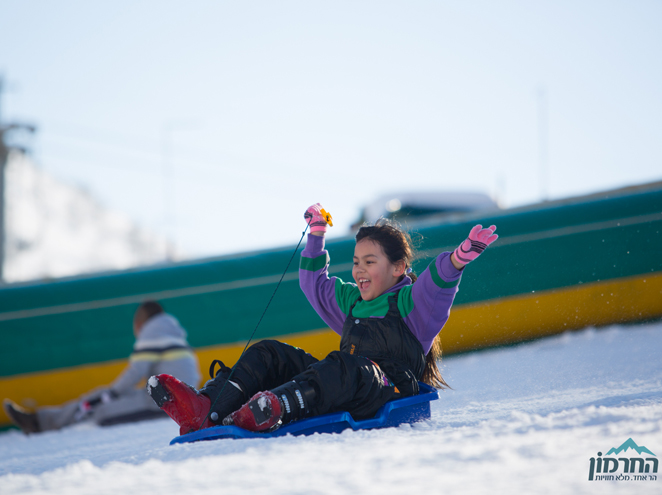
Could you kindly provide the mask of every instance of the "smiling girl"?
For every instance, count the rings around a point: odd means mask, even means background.
[[[302,350],[277,341],[261,341],[248,348],[233,370],[222,365],[220,372],[197,393],[166,374],[151,378],[148,390],[158,405],[179,423],[181,433],[218,424],[233,424],[252,431],[265,431],[305,417],[347,410],[356,420],[371,417],[389,400],[419,394],[419,380],[438,388],[447,388],[436,364],[442,350],[437,337],[448,318],[464,267],[479,256],[485,248],[497,239],[494,226],[485,229],[476,224],[467,238],[454,252],[440,253],[417,278],[412,271],[413,252],[409,235],[384,219],[375,225],[361,227],[356,235],[352,274],[355,283],[345,283],[340,278],[328,276],[329,257],[324,244],[329,218],[319,203],[307,208],[305,215],[311,231],[301,259],[299,274],[301,288],[318,315],[341,337],[340,350],[331,352],[325,359],[318,360]]]

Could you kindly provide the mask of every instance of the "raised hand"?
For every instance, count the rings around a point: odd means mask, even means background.
[[[327,212],[324,209],[320,203],[316,203],[307,209],[304,214],[304,218],[310,227],[310,232],[320,232],[325,233],[328,226],[333,226],[331,215]]]
[[[456,262],[463,267],[470,262],[474,260],[492,243],[499,237],[495,234],[496,226],[493,225],[488,228],[483,229],[482,225],[476,225],[471,230],[467,239],[458,246],[453,253]]]

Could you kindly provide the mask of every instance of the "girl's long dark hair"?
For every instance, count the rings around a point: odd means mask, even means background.
[[[391,264],[395,264],[401,261],[405,261],[405,274],[401,277],[401,281],[406,276],[410,277],[413,283],[418,279],[413,271],[406,273],[411,267],[415,254],[412,240],[409,234],[396,223],[390,220],[382,218],[373,225],[363,225],[356,234],[356,243],[367,238],[379,244]],[[437,364],[441,359],[442,351],[440,332],[435,338],[429,351],[426,356],[426,362],[421,381],[438,389],[450,388],[443,378]]]

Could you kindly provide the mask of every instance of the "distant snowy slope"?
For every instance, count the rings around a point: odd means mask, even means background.
[[[614,473],[614,480],[589,479],[590,459],[630,442],[648,449],[659,461],[662,450],[662,321],[645,325],[584,330],[520,345],[455,356],[445,361],[444,372],[453,389],[440,393],[441,399],[432,403],[432,419],[423,422],[389,429],[270,439],[212,441],[168,446],[168,442],[179,433],[176,424],[168,419],[103,428],[82,424],[64,430],[28,436],[15,430],[0,433],[0,494],[61,494],[66,495],[135,493],[160,495],[205,494],[433,494],[458,495],[481,494],[662,494],[661,466],[644,476],[636,473],[617,479],[623,471]],[[623,452],[618,457],[640,456]]]
[[[23,153],[13,152],[9,158],[6,170],[6,259],[4,264],[5,282],[12,282],[59,277],[113,269],[123,269],[163,261],[166,250],[166,242],[164,238],[148,232],[138,227],[127,218],[104,207],[87,192],[77,187],[63,183],[40,169]]]

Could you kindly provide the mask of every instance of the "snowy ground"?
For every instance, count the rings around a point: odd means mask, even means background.
[[[228,440],[169,446],[169,441],[178,434],[176,425],[168,420],[104,428],[82,425],[57,432],[26,436],[15,430],[0,433],[0,493],[98,494],[139,493],[143,494],[328,493],[437,493],[466,495],[473,493],[662,493],[662,472],[655,481],[588,481],[589,459],[632,438],[639,446],[645,446],[660,459],[662,455],[662,321],[644,325],[588,329],[522,345],[448,358],[444,363],[445,378],[455,389],[441,394],[441,400],[432,403],[432,420],[391,429],[259,440]]]

